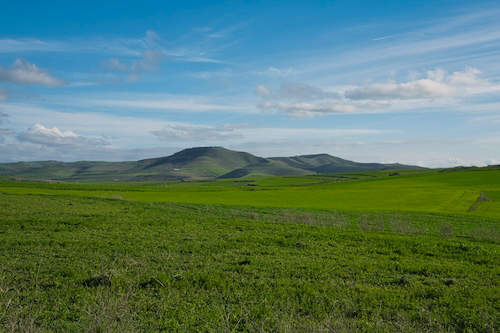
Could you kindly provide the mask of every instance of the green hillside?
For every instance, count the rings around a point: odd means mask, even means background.
[[[243,177],[264,176],[298,176],[310,174],[312,173],[309,170],[293,167],[282,162],[277,160],[266,159],[259,163],[246,166],[242,168],[236,169],[224,175],[220,176],[220,178],[239,178]]]
[[[115,179],[126,180],[126,176],[134,167],[137,162],[110,162],[88,161],[82,161],[69,163],[54,161],[39,161],[35,162],[26,162],[8,163],[0,164],[0,176],[13,177],[24,179],[64,180],[81,181],[89,180],[98,181],[111,181]]]

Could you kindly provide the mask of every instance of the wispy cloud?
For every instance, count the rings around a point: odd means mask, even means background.
[[[25,141],[38,144],[52,146],[71,146],[76,148],[83,146],[103,146],[108,144],[103,138],[92,138],[81,136],[70,130],[60,130],[58,127],[48,128],[40,124],[35,124],[34,126],[26,131],[19,134],[17,138],[21,141]]]
[[[346,48],[342,50],[323,48],[319,54],[311,53],[310,57],[289,58],[287,64],[296,68],[296,74],[313,78],[318,82],[346,79],[350,81],[354,78],[372,78],[396,69],[403,70],[410,70],[420,67],[436,67],[444,63],[466,65],[475,64],[480,67],[489,57],[498,58],[497,48],[500,42],[500,23],[497,19],[500,11],[493,9],[479,12],[443,17],[441,19],[424,22],[418,27],[393,35],[383,36],[377,40],[359,44],[354,48]]]
[[[304,102],[298,103],[276,102],[263,102],[258,105],[261,109],[274,112],[282,112],[293,117],[312,117],[323,114],[339,114],[354,113],[359,110],[353,105],[341,102],[333,103],[335,102],[320,102],[310,103]]]
[[[163,54],[157,50],[146,50],[142,52],[141,58],[132,61],[128,64],[124,63],[118,59],[114,58],[106,60],[102,64],[104,69],[111,71],[119,72],[123,73],[127,73],[127,79],[130,81],[134,81],[138,80],[143,73],[147,72],[151,72],[155,70],[158,66],[163,58]]]
[[[137,59],[130,60],[128,64],[123,63],[120,59],[114,58],[109,59],[103,62],[103,68],[107,70],[127,73],[127,80],[134,81],[138,79],[142,73],[154,71],[158,66],[164,57],[165,50],[160,47],[161,38],[153,31],[150,30],[146,32],[142,45],[143,50],[138,51],[139,58]]]
[[[258,113],[257,109],[250,104],[241,101],[237,98],[231,98],[211,96],[189,95],[149,94],[101,94],[82,97],[76,96],[72,97],[56,96],[48,99],[58,105],[67,106],[77,105],[94,108],[121,109],[131,109],[139,111],[144,110],[171,111],[202,112],[215,112],[254,113]]]
[[[215,47],[204,42],[202,44],[206,46],[206,49],[200,49],[200,41],[198,40],[189,40],[185,41],[178,39],[172,39],[166,40],[162,38],[153,30],[147,30],[143,37],[115,38],[117,37],[88,39],[82,38],[76,38],[65,40],[43,40],[34,38],[12,39],[0,39],[0,53],[10,53],[21,54],[30,52],[59,53],[70,53],[83,54],[88,53],[119,57],[123,57],[128,60],[131,58],[139,58],[139,60],[132,60],[138,64],[131,64],[127,65],[129,70],[133,70],[132,66],[143,66],[140,59],[150,58],[153,50],[158,58],[160,56],[168,60],[175,61],[210,63],[220,63],[221,61],[209,55]]]
[[[374,41],[379,41],[388,39],[393,38],[394,38],[398,35],[387,35],[385,36],[378,37],[371,39]]]
[[[10,39],[4,38],[0,40],[0,53],[11,53],[34,52],[63,52],[67,51],[72,47],[64,42],[54,41],[43,41],[39,39],[32,38],[14,39]]]
[[[62,85],[65,82],[52,76],[48,72],[48,71],[40,68],[36,65],[29,62],[23,59],[17,59],[10,68],[6,68],[0,67],[0,81],[17,84],[34,85],[41,85],[51,87]]]

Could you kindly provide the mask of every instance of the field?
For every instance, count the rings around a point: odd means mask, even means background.
[[[302,332],[373,331],[415,332],[426,331],[469,331],[494,332],[498,329],[500,314],[500,255],[500,170],[455,171],[401,170],[393,177],[386,171],[293,177],[257,177],[196,182],[88,183],[37,182],[0,180],[0,331],[206,331],[213,332],[258,331]]]

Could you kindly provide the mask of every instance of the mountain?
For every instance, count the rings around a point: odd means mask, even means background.
[[[198,147],[183,150],[170,156],[125,162],[107,162],[89,161],[69,162],[47,161],[6,163],[0,164],[0,177],[13,177],[23,179],[54,180],[69,181],[108,181],[185,180],[224,178],[238,178],[252,176],[297,176],[309,174],[322,174],[397,169],[419,169],[419,167],[399,164],[359,163],[326,154],[307,155],[288,157],[281,157],[263,158],[244,152],[239,152],[219,147]]]
[[[182,177],[216,178],[239,168],[242,168],[248,165],[261,164],[266,162],[265,158],[258,157],[245,152],[238,152],[219,147],[197,147],[183,150],[167,157],[156,158],[137,161],[139,170],[146,171],[157,174],[163,174],[168,173],[173,176]]]

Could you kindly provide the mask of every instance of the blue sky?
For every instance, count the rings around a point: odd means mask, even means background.
[[[70,5],[65,1],[3,2],[0,14],[0,162],[27,160],[130,160],[167,155],[186,147],[216,145],[266,156],[326,153],[362,162],[399,162],[434,167],[500,164],[500,2],[490,1],[220,1],[82,2]]]

